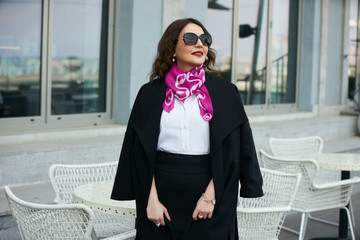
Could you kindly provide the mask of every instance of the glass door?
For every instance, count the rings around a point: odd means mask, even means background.
[[[266,100],[267,64],[267,56],[268,16],[268,0],[256,0],[252,1],[240,0],[238,8],[239,37],[237,41],[236,75],[236,83],[243,101],[245,105],[264,105]]]
[[[107,32],[104,32],[107,28],[106,20],[108,15],[103,16],[103,0],[54,0],[51,7],[52,11],[51,47],[50,56],[51,83],[50,116],[56,116],[55,119],[60,120],[65,117],[58,117],[60,115],[81,115],[95,113],[97,114],[106,112],[106,92],[107,88],[106,77],[106,54],[101,54],[101,52],[107,49]]]
[[[108,9],[113,9],[114,1],[108,0],[10,0],[0,0],[0,125],[0,129],[7,129],[11,126],[26,128],[30,126],[54,126],[58,123],[69,126],[83,126],[111,122],[111,75],[111,65],[107,63],[112,57],[108,48],[112,43],[113,28],[109,26],[109,22],[114,16]]]
[[[359,46],[360,42],[360,34],[359,27],[360,29],[359,10],[359,4],[357,0],[350,0],[349,27],[349,51],[347,61],[348,59],[348,97],[351,101],[354,106],[350,106],[355,110],[360,110],[360,89],[359,91],[360,83],[360,73],[359,68],[360,60],[359,62],[360,50]]]
[[[10,1],[4,0],[0,0],[0,96],[0,119],[30,117],[33,119],[41,115],[41,84],[43,80],[41,74],[42,18],[42,0],[23,1],[17,0]]]
[[[216,50],[216,68],[219,72],[221,76],[231,81],[232,63],[232,43],[233,9],[233,0],[216,0],[218,1],[208,0],[207,23],[207,27],[208,31],[212,34],[213,38],[213,42],[211,47]]]
[[[298,2],[286,0],[256,0],[252,1],[240,0],[238,4],[237,20],[239,28],[239,36],[236,42],[237,46],[236,59],[236,78],[235,82],[239,90],[241,96],[245,104],[264,109],[284,108],[291,111],[294,106],[296,99],[296,65],[298,9]]]
[[[270,91],[270,104],[293,103],[295,100],[295,78],[291,79],[288,74],[289,35],[289,14],[290,4],[288,0],[277,0],[273,2],[272,25],[271,48],[271,75],[269,83]]]

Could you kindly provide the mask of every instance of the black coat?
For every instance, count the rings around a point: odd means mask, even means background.
[[[256,155],[251,129],[239,95],[236,87],[225,79],[206,74],[206,86],[210,95],[214,110],[214,114],[209,124],[210,130],[210,153],[212,174],[215,186],[216,202],[212,220],[204,220],[205,224],[191,224],[190,235],[187,239],[204,239],[208,240],[231,239],[237,239],[236,209],[239,185],[239,179],[241,184],[240,197],[259,197],[263,195],[262,188],[262,179]],[[135,101],[128,124],[120,156],[118,167],[111,198],[118,200],[127,200],[136,199],[137,215],[137,229],[146,232],[147,227],[154,227],[154,224],[147,220],[146,209],[156,162],[157,145],[162,111],[162,104],[165,98],[166,86],[164,80],[156,80],[142,86]],[[148,239],[152,239],[150,235],[146,235]]]

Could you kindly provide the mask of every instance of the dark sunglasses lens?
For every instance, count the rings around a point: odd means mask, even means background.
[[[187,45],[195,45],[198,39],[198,36],[196,34],[192,33],[185,33],[183,37],[184,43]]]
[[[185,33],[183,37],[184,43],[187,45],[195,45],[197,42],[200,37],[200,39],[201,41],[204,46],[210,46],[212,42],[212,38],[210,34],[203,34],[198,37],[196,34],[192,33]]]
[[[211,35],[207,34],[202,34],[200,37],[200,39],[204,46],[210,46],[212,42],[212,40]]]

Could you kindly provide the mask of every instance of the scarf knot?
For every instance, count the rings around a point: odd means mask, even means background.
[[[181,71],[175,63],[165,77],[165,83],[167,86],[166,92],[166,96],[162,106],[165,111],[169,113],[173,110],[174,106],[174,97],[176,96],[179,100],[183,102],[189,97],[194,94],[196,94],[197,100],[199,105],[200,113],[202,117],[205,121],[210,121],[213,115],[213,109],[212,104],[209,93],[205,85],[205,70],[202,64],[196,67],[189,72]]]

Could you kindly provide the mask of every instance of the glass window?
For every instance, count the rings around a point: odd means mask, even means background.
[[[106,54],[100,55],[100,50],[107,41],[106,34],[102,34],[102,29],[107,31],[106,24],[107,17],[102,15],[102,0],[54,0],[53,15],[51,65],[51,115],[105,112],[106,86]]]
[[[0,118],[35,116],[40,116],[40,87],[41,83],[40,72],[41,66],[40,62],[41,54],[41,32],[42,0],[36,0],[23,1],[17,0],[0,0],[0,95]]]
[[[268,1],[258,0],[250,1],[244,0],[240,0],[239,3],[238,19],[239,29],[239,36],[237,45],[236,72],[237,79],[236,84],[239,90],[241,96],[245,104],[250,105],[261,104],[265,104],[266,88],[266,75],[267,34],[268,29],[267,26],[268,19],[267,14]]]
[[[270,86],[270,104],[276,104],[290,102],[295,99],[295,92],[290,91],[294,89],[288,89],[287,83],[289,79],[288,76],[288,55],[289,49],[288,45],[289,39],[289,0],[278,0],[273,2],[273,17],[272,24],[271,55],[271,65]],[[286,98],[286,94],[292,96],[292,98]],[[286,91],[289,90],[290,92]]]
[[[216,50],[216,69],[219,70],[220,74],[231,81],[232,47],[232,32],[233,26],[232,22],[233,10],[233,0],[220,0],[216,1],[212,0],[208,0],[207,24],[207,28],[213,38],[213,43],[211,47]]]
[[[355,98],[357,97],[353,95],[357,92],[356,91],[357,82],[359,82],[359,70],[357,66],[359,63],[359,53],[357,53],[359,50],[359,44],[360,42],[358,30],[358,1],[352,0],[350,2],[349,27],[349,38],[350,42],[349,43],[348,66],[348,80],[349,78],[348,97],[351,99],[355,100],[355,105],[360,99]],[[359,107],[359,106],[354,105],[355,109]]]
[[[238,6],[239,39],[237,43],[236,70],[236,83],[242,97],[246,105],[264,105],[275,104],[294,103],[296,98],[296,62],[297,40],[298,3],[294,1],[284,0],[271,1],[265,0],[256,0],[250,1],[244,0],[240,0]]]

